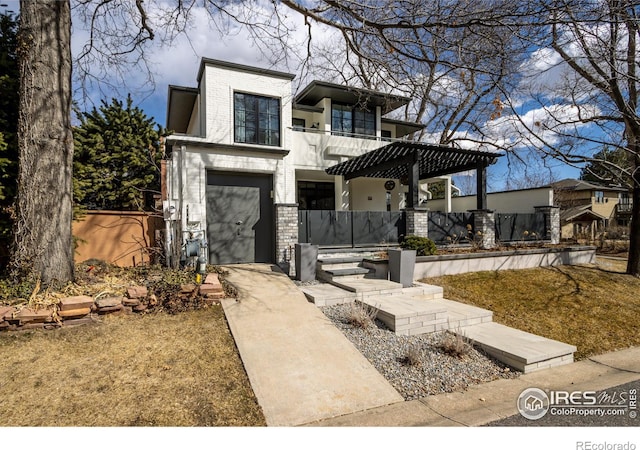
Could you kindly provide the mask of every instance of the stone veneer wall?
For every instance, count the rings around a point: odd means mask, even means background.
[[[485,249],[490,249],[495,248],[495,215],[493,211],[489,210],[471,210],[474,216],[474,228],[475,234],[474,238],[479,242],[480,248]],[[479,231],[482,234],[478,234]]]
[[[545,226],[547,231],[547,236],[544,238],[550,240],[552,244],[558,244],[560,241],[560,208],[552,206],[540,206],[535,207],[536,213],[544,213],[546,222]]]
[[[424,209],[408,209],[405,211],[406,215],[406,235],[410,235],[422,237],[428,237],[428,210]]]
[[[276,231],[276,264],[288,275],[295,276],[295,244],[298,243],[298,204],[275,204]]]

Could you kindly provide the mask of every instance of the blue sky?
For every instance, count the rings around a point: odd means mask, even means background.
[[[130,92],[135,104],[160,124],[165,126],[167,91],[169,85],[196,86],[196,78],[200,59],[204,57],[263,67],[274,68],[273,63],[265,56],[269,51],[254,44],[246,29],[231,26],[222,32],[210,26],[206,10],[194,10],[189,28],[189,40],[184,34],[172,40],[171,45],[160,45],[153,43],[147,47],[147,57],[153,78],[153,83],[148,81],[144,70],[132,70],[123,74],[123,80],[116,89],[101,83],[92,84],[82,95],[77,82],[75,99],[79,102],[81,109],[88,109],[94,104],[99,104],[101,98],[123,98]],[[496,164],[489,168],[489,191],[505,190],[507,178],[514,180],[525,177],[521,167],[515,172],[509,168],[509,158],[501,157]],[[533,158],[529,166],[531,172],[538,175],[550,169],[555,179],[579,176],[579,170],[554,161],[547,161],[545,169],[538,158]],[[307,36],[303,20],[292,13],[286,19],[291,31],[289,36],[293,49],[300,45],[300,54],[305,53],[300,44]],[[72,40],[72,52],[77,56],[88,37],[88,32],[77,17],[74,21]],[[285,63],[279,62],[275,68],[299,75],[296,83],[306,84],[309,80],[301,78],[298,66],[300,62],[294,50]],[[314,26],[314,42],[330,42],[336,38],[330,30]],[[546,63],[554,58],[543,54],[533,66],[543,68],[546,76],[550,76]],[[16,0],[0,0],[7,7],[0,7],[0,11],[8,9],[18,12],[20,3]],[[456,177],[458,185],[472,185],[462,177]],[[110,77],[109,68],[101,67],[108,79],[118,77]],[[499,124],[493,124],[498,127],[497,136],[503,136]]]

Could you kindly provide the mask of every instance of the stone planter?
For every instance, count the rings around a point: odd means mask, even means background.
[[[388,249],[389,273],[389,277],[390,281],[401,283],[403,287],[410,287],[413,283],[413,278],[416,260],[416,250],[392,249]]]

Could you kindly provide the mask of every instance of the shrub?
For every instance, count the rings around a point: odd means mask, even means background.
[[[374,325],[374,320],[379,310],[379,308],[358,302],[354,302],[350,304],[350,308],[348,312],[347,319],[348,323],[355,327],[365,329]]]
[[[460,357],[470,352],[473,348],[473,341],[464,336],[460,329],[455,332],[447,331],[442,335],[442,339],[439,346],[445,353],[451,356]]]
[[[425,237],[413,236],[406,236],[400,244],[403,249],[416,250],[416,256],[422,256],[433,255],[437,253],[437,249],[435,243],[430,239]]]
[[[422,363],[422,356],[421,347],[416,344],[409,346],[406,350],[405,354],[400,360],[401,363],[410,366],[420,366]]]

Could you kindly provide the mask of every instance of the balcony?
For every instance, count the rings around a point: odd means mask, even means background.
[[[394,139],[375,136],[341,132],[337,134],[315,128],[291,127],[292,132],[292,148],[296,157],[296,164],[315,167],[322,169],[332,166],[343,157],[352,158],[376,149],[394,141],[406,141],[406,139]]]
[[[632,211],[633,205],[632,203],[618,203],[616,206],[616,215],[630,215]]]

